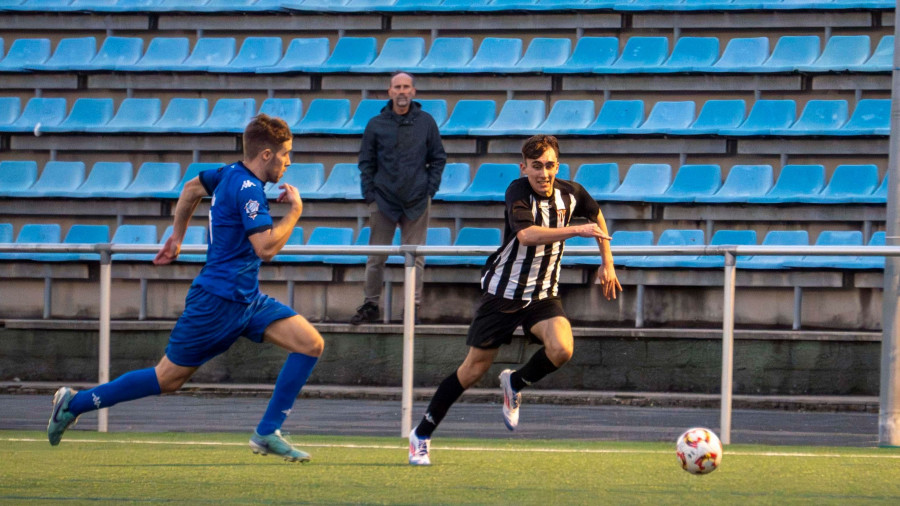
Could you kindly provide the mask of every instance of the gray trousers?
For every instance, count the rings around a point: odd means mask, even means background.
[[[370,231],[370,245],[391,245],[396,227],[399,226],[401,231],[401,244],[408,245],[424,245],[426,241],[430,210],[430,200],[425,212],[415,220],[411,220],[403,216],[397,224],[381,212],[374,203],[370,205],[371,212],[369,221]],[[370,255],[367,260],[366,267],[366,278],[364,290],[365,302],[379,304],[384,281],[384,268],[388,256],[376,255]],[[420,304],[423,284],[423,276],[425,256],[417,256],[415,263],[416,273],[415,303]]]

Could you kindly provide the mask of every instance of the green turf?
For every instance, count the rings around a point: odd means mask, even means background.
[[[707,476],[692,476],[679,469],[672,444],[644,443],[466,439],[435,438],[430,469],[408,467],[406,444],[402,438],[320,437],[294,438],[294,443],[313,454],[311,464],[286,463],[276,457],[253,456],[246,444],[246,434],[159,434],[70,432],[58,447],[50,447],[43,432],[0,431],[0,502],[39,504],[165,503],[214,504],[355,504],[359,503],[420,504],[729,504],[900,504],[900,449],[854,448],[727,446],[721,468]]]

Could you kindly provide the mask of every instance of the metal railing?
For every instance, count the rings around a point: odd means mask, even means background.
[[[612,246],[613,255],[643,255],[652,256],[667,255],[720,256],[724,257],[721,395],[720,424],[719,436],[724,445],[731,443],[731,425],[733,378],[734,326],[734,308],[736,281],[736,256],[741,255],[818,255],[861,256],[900,256],[900,246],[718,246]],[[286,246],[278,253],[313,255],[404,255],[404,297],[401,420],[401,437],[406,437],[412,427],[414,337],[415,333],[414,318],[415,258],[419,256],[440,255],[451,256],[474,255],[488,255],[496,251],[496,246]],[[157,253],[159,245],[96,244],[92,245],[20,243],[0,243],[0,252],[39,253],[98,253],[100,266],[99,281],[100,285],[98,367],[98,384],[109,382],[110,356],[110,325],[111,271],[112,255],[116,253]],[[571,256],[597,256],[598,250],[592,247],[566,247],[565,254]],[[108,431],[108,409],[101,409],[98,414],[98,432]],[[181,254],[204,254],[208,248],[204,245],[183,245]]]

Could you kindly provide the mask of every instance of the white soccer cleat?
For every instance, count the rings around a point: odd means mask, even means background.
[[[519,418],[519,409],[521,401],[521,394],[512,388],[510,380],[510,376],[514,371],[510,369],[503,370],[499,377],[500,383],[503,393],[503,416],[506,427],[511,431],[515,430],[518,424]]]
[[[430,466],[430,438],[419,438],[416,434],[416,429],[414,428],[409,435],[409,464],[416,466]]]

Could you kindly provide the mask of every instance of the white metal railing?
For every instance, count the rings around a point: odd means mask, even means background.
[[[719,436],[724,445],[730,443],[731,429],[736,259],[737,255],[829,255],[852,256],[900,256],[900,246],[766,246],[756,245],[738,246],[612,246],[613,255],[669,255],[720,256],[724,257],[721,401]],[[488,255],[496,251],[496,246],[285,246],[279,254],[331,255],[404,255],[404,303],[401,414],[401,437],[405,437],[411,429],[413,392],[414,320],[415,257],[422,255]],[[157,253],[160,245],[4,243],[0,243],[0,252],[57,253],[98,253],[100,266],[100,297],[99,320],[98,383],[109,382],[111,270],[112,253]],[[597,256],[598,250],[592,247],[566,247],[565,254],[571,256]],[[108,429],[108,409],[101,409],[98,414],[98,430],[105,433]],[[206,253],[206,245],[183,245],[181,254]]]

